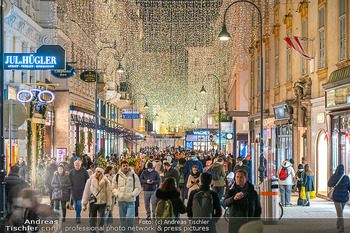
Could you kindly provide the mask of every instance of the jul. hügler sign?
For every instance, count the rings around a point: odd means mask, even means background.
[[[4,68],[11,70],[52,70],[65,69],[66,62],[65,59],[65,50],[61,46],[57,45],[44,45],[37,49],[37,53],[4,53]]]

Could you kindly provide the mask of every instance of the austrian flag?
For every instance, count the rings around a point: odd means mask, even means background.
[[[294,38],[291,38],[287,37],[283,39],[298,53],[304,58],[308,59],[309,60],[313,59],[313,57],[310,57],[310,56],[306,54],[306,52],[302,46],[302,45],[298,37],[294,36]]]

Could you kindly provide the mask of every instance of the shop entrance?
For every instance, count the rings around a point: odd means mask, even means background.
[[[292,124],[282,124],[284,125],[280,125],[278,129],[278,135],[277,154],[277,162],[276,167],[278,168],[282,163],[285,159],[288,159],[292,158],[292,150],[293,152],[292,143]]]

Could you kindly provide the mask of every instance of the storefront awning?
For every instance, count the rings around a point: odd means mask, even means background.
[[[347,79],[350,78],[350,66],[349,66],[333,71],[330,75],[327,83],[323,84],[324,88],[326,89],[334,85],[331,85],[337,83],[338,83],[344,80],[347,82]]]

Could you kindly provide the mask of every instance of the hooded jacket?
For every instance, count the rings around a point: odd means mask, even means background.
[[[57,163],[53,162],[48,166],[48,167],[46,171],[45,178],[45,185],[50,191],[51,193],[53,189],[53,187],[51,185],[51,184],[55,170],[56,172],[58,167]]]
[[[157,204],[159,200],[168,200],[170,199],[173,205],[175,217],[179,217],[179,215],[184,213],[186,212],[186,208],[180,198],[180,194],[179,192],[169,191],[164,191],[160,189],[159,188],[156,192]]]
[[[51,184],[51,185],[53,188],[53,192],[55,192],[61,190],[62,190],[62,201],[69,201],[70,199],[70,191],[71,183],[69,177],[69,173],[64,171],[62,174],[60,174],[56,171],[55,170],[53,177]]]
[[[344,176],[337,186],[335,187],[333,195],[333,201],[336,202],[348,202],[349,198],[350,186],[349,176],[345,175]],[[331,176],[328,182],[328,186],[331,188],[335,186],[341,177],[344,173],[345,172],[345,168],[343,164],[339,164],[336,169],[335,173]]]
[[[295,177],[295,173],[293,168],[291,164],[288,160],[284,160],[282,164],[278,169],[277,173],[277,177],[279,177],[282,169],[284,167],[288,168],[287,169],[287,173],[288,177],[284,180],[280,180],[279,178],[279,185],[293,185],[294,182],[293,179]]]
[[[192,166],[197,165],[199,173],[203,173],[203,166],[201,162],[197,159],[196,155],[193,155],[187,162],[186,160],[185,167],[185,174],[188,179],[188,177],[191,171],[192,167]]]
[[[141,186],[139,178],[131,168],[129,168],[129,170],[125,175],[120,168],[119,172],[114,176],[112,186],[112,194],[117,198],[115,199],[121,202],[134,202],[141,191]],[[116,180],[118,177],[118,183]]]
[[[226,175],[223,165],[220,163],[217,162],[215,163],[210,166],[211,172],[212,174],[212,168],[214,167],[218,167],[218,170],[220,177],[218,180],[214,180],[214,187],[221,187],[225,186],[225,177]]]
[[[142,184],[144,192],[145,191],[155,191],[157,188],[157,186],[160,182],[160,177],[158,172],[154,170],[153,169],[150,173],[148,170],[144,170],[141,174],[140,179],[141,184]],[[147,180],[149,180],[153,181],[153,184],[149,184],[148,185]]]
[[[179,184],[184,184],[185,182],[185,173],[184,175],[185,164],[182,164],[178,163],[176,167],[174,169],[178,172],[179,178]]]
[[[78,171],[74,168],[70,171],[69,176],[72,186],[72,196],[73,200],[82,200],[83,193],[84,191],[85,185],[87,181],[90,177],[89,177],[88,173],[84,167],[81,167]]]
[[[103,176],[99,183],[94,173],[88,180],[86,183],[82,199],[82,204],[85,209],[87,205],[90,198],[91,193],[92,194],[96,197],[97,201],[95,204],[106,204],[108,208],[112,204],[111,193],[111,188],[110,183],[107,178],[103,175]]]

